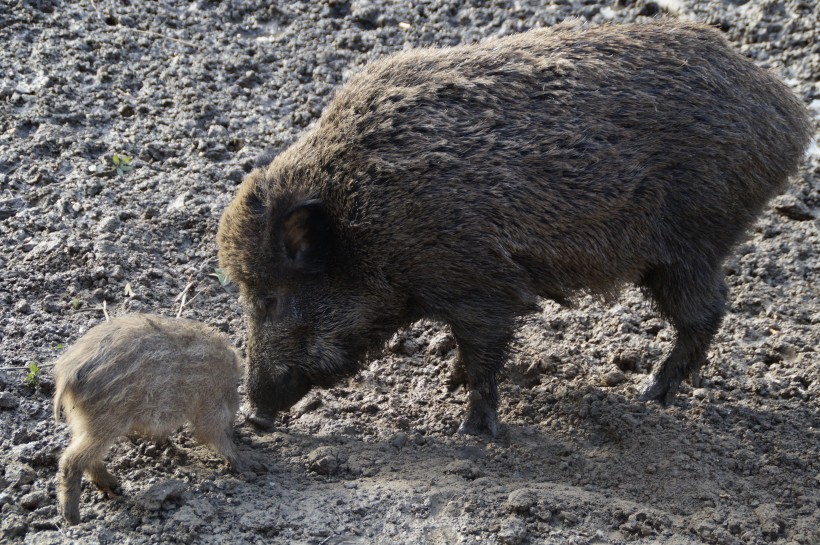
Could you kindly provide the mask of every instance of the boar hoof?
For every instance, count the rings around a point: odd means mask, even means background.
[[[673,400],[679,384],[678,382],[664,381],[653,375],[648,379],[645,382],[638,397],[639,400],[644,402],[655,401],[659,402],[664,407],[669,405]]]
[[[274,429],[275,425],[274,418],[258,411],[248,412],[246,416],[246,421],[253,425],[255,428],[266,431],[270,431]]]
[[[495,438],[497,434],[497,411],[488,403],[482,399],[472,399],[469,404],[467,416],[458,429],[458,434],[479,435],[483,433],[488,433],[491,437]]]

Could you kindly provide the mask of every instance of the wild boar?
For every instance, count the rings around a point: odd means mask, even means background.
[[[80,521],[79,504],[82,472],[100,489],[111,495],[118,486],[118,480],[104,467],[103,458],[118,437],[135,432],[160,440],[188,421],[196,438],[203,443],[213,445],[234,470],[241,471],[244,461],[233,444],[233,421],[239,405],[238,383],[243,363],[224,335],[201,323],[144,314],[135,314],[119,317],[93,327],[56,361],[54,368],[55,383],[54,416],[58,423],[62,407],[71,431],[71,441],[59,460],[57,488],[60,511],[68,523],[75,524]]]
[[[325,387],[357,371],[360,362],[399,328],[425,316],[449,324],[460,349],[454,379],[466,381],[471,393],[461,432],[496,432],[497,380],[517,318],[536,309],[539,296],[566,303],[577,293],[614,293],[627,282],[643,287],[678,333],[674,347],[643,388],[640,399],[667,402],[683,380],[705,363],[707,349],[724,316],[727,291],[721,264],[771,198],[785,188],[809,142],[810,128],[806,108],[782,82],[733,50],[718,30],[693,22],[657,20],[640,24],[592,26],[568,23],[471,45],[405,51],[372,63],[338,90],[315,125],[265,167],[250,172],[222,217],[218,234],[219,262],[241,289],[248,322],[247,392],[252,410],[250,420],[264,426],[315,386]]]

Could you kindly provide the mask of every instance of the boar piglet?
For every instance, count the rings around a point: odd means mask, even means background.
[[[221,219],[218,238],[220,264],[239,286],[247,303],[248,337],[247,391],[253,411],[250,420],[264,425],[315,386],[327,386],[350,374],[398,328],[424,317],[450,324],[460,350],[453,378],[470,389],[463,432],[496,432],[497,378],[518,318],[536,309],[540,297],[565,303],[581,293],[614,294],[625,282],[640,285],[677,331],[674,346],[643,387],[641,399],[668,402],[681,382],[701,366],[725,312],[727,291],[721,264],[771,198],[786,187],[808,143],[811,130],[806,108],[781,81],[732,49],[717,29],[686,21],[658,20],[639,24],[585,26],[574,22],[463,46],[404,51],[370,64],[338,91],[314,126],[263,168],[250,172]]]
[[[59,422],[62,407],[71,432],[70,443],[60,458],[57,485],[60,512],[70,524],[80,522],[79,505],[82,472],[101,490],[110,493],[119,485],[103,464],[103,459],[116,438],[136,432],[157,439],[163,439],[187,422],[200,442],[211,445],[225,458],[234,470],[241,471],[243,462],[233,443],[233,423],[239,402],[237,387],[243,364],[242,359],[223,334],[201,323],[182,319],[170,319],[154,315],[134,314],[115,318],[92,328],[55,362],[55,384],[54,417]]]

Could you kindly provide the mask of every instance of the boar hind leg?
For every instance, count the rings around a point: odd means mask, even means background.
[[[194,423],[194,433],[198,441],[202,443],[212,445],[217,452],[224,457],[233,471],[238,472],[242,472],[245,468],[244,458],[238,452],[233,440],[233,436],[232,415],[229,417],[225,414],[219,413],[204,418]],[[229,418],[228,424],[225,421]]]
[[[459,427],[458,432],[467,434],[476,435],[486,432],[495,437],[497,433],[497,410],[499,399],[497,384],[497,376],[506,358],[508,345],[512,336],[511,320],[503,325],[496,322],[485,328],[453,325],[453,332],[459,348],[459,356],[454,368],[459,370],[470,390],[466,417]]]
[[[645,384],[639,396],[642,401],[656,400],[665,405],[671,401],[680,383],[689,376],[695,377],[698,370],[706,361],[706,353],[710,343],[718,329],[725,313],[725,306],[728,289],[719,268],[702,267],[698,270],[690,265],[677,268],[665,268],[654,271],[644,278],[643,286],[649,290],[661,311],[673,324],[677,333],[676,342],[671,352],[659,368]]]
[[[60,513],[69,524],[77,524],[80,520],[79,508],[81,489],[81,480],[83,473],[98,464],[102,465],[101,461],[110,445],[109,441],[102,441],[84,434],[73,437],[60,459],[58,472],[57,489]]]

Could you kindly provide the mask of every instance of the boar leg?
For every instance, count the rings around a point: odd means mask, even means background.
[[[497,433],[497,410],[499,399],[497,384],[497,376],[506,358],[508,345],[512,337],[512,318],[506,323],[499,323],[498,317],[494,315],[492,324],[487,324],[483,327],[474,327],[453,324],[453,332],[459,348],[459,355],[455,369],[461,368],[466,376],[466,382],[470,389],[467,413],[457,432],[476,435],[487,432],[494,438]]]
[[[198,441],[204,444],[212,445],[218,453],[224,457],[233,471],[240,473],[245,469],[244,458],[239,454],[233,441],[233,414],[229,415],[223,410],[218,410],[193,423],[193,432]]]
[[[59,463],[57,486],[57,491],[60,513],[69,524],[77,524],[80,520],[79,508],[81,489],[81,478],[85,470],[92,467],[101,461],[110,446],[110,441],[103,441],[85,434],[78,434],[72,438],[70,443],[61,457]]]
[[[723,318],[728,290],[722,274],[716,268],[705,266],[699,270],[692,266],[682,265],[676,269],[666,268],[658,269],[645,277],[642,285],[649,290],[660,310],[673,324],[677,333],[676,342],[671,352],[659,368],[646,382],[639,396],[642,401],[656,400],[665,405],[671,401],[680,383],[689,376],[693,376],[706,361],[706,352]]]

